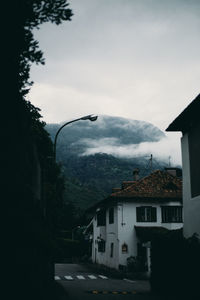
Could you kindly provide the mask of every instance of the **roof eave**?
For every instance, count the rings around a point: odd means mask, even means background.
[[[131,196],[122,196],[112,197],[117,201],[133,201],[137,202],[146,201],[152,202],[154,201],[158,202],[159,201],[164,202],[175,201],[182,202],[182,196],[180,195],[176,195],[178,196],[162,197],[158,196],[152,197],[144,196],[140,197],[136,196],[135,197]]]
[[[200,102],[200,93],[182,112],[182,113],[178,115],[176,119],[170,124],[166,130],[167,131],[182,131],[183,133],[188,131],[193,124],[199,120]]]

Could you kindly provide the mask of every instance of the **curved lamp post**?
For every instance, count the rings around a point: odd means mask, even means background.
[[[77,121],[81,120],[85,120],[96,121],[98,117],[99,116],[88,115],[86,116],[84,116],[80,118],[67,122],[65,124],[60,127],[55,136],[54,141],[53,149],[54,157],[55,162],[56,160],[56,147],[58,135],[63,128],[69,124],[70,124]]]

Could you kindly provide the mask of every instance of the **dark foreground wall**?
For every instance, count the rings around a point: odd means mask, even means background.
[[[150,279],[152,291],[157,294],[167,295],[183,299],[200,299],[199,279],[200,261],[200,243],[199,239],[195,236],[188,239],[183,238],[181,231],[177,230],[172,233],[161,236],[163,237],[158,238],[152,242],[152,270],[151,279]]]

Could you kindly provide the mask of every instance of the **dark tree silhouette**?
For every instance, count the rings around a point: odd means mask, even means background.
[[[50,158],[52,154],[52,144],[48,135],[44,128],[44,123],[40,121],[40,114],[38,109],[24,99],[31,85],[30,76],[30,68],[32,63],[44,63],[43,53],[39,48],[38,41],[34,40],[33,30],[46,22],[51,22],[58,25],[63,21],[70,20],[72,13],[66,0],[17,0],[12,2],[4,1],[1,5],[1,9],[3,24],[3,32],[1,39],[3,54],[0,58],[6,63],[5,68],[1,70],[3,87],[1,92],[4,96],[1,102],[1,139],[2,177],[1,204],[3,232],[1,242],[2,257],[1,270],[4,275],[5,280],[1,285],[6,289],[0,293],[6,292],[6,299],[13,299],[13,297],[21,299],[57,299],[52,290],[53,268],[53,246],[52,231],[57,225],[56,214],[57,204],[63,188],[63,180],[58,167]],[[8,277],[13,272],[17,274],[10,289]]]

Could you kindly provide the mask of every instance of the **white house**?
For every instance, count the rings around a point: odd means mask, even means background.
[[[89,227],[92,234],[92,261],[116,269],[127,265],[127,260],[130,256],[137,257],[146,265],[146,269],[150,271],[150,241],[155,235],[168,230],[178,229],[182,228],[182,183],[181,179],[170,174],[169,172],[157,170],[146,177],[135,181],[123,182],[121,189],[114,189],[112,194],[107,198],[95,205],[90,210],[94,215]]]
[[[200,116],[200,95],[198,95],[185,109],[169,126],[166,130],[169,131],[181,131],[182,133],[181,143],[182,153],[183,177],[183,197],[184,217],[184,221],[183,232],[185,237],[190,237],[196,232],[200,237]]]

